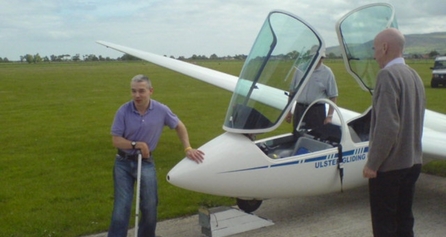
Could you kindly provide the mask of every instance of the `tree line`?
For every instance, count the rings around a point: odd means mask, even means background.
[[[38,53],[36,54],[31,54],[21,55],[19,62],[32,64],[30,63],[68,62],[68,61],[75,62],[86,61],[84,62],[99,61],[137,61],[141,59],[128,54],[116,58],[104,57],[100,55],[98,56],[94,54],[88,54],[82,55],[78,54],[74,55],[64,54],[60,55],[42,56]],[[182,60],[205,60],[209,59],[213,60],[220,59],[235,59],[242,60],[246,59],[247,55],[240,55],[219,57],[215,54],[213,54],[209,57],[202,55],[195,55],[195,54],[188,58],[181,56],[177,58],[173,56],[169,56],[172,58]],[[14,62],[9,60],[5,56],[4,58],[0,57],[0,63]],[[166,55],[163,56],[167,57]]]
[[[74,62],[81,61],[112,61],[116,59],[112,59],[109,57],[102,57],[101,55],[97,56],[93,54],[85,55],[75,54],[77,55],[72,56],[68,54],[45,56],[41,57],[39,53],[38,53],[33,55],[31,54],[21,55],[20,58],[19,62],[34,63],[49,62],[53,62],[74,61]],[[4,58],[0,57],[0,63],[4,63],[11,62],[8,58],[4,57]]]
[[[38,53],[33,55],[31,54],[27,54],[20,57],[20,62],[24,63],[25,62],[31,64],[31,63],[54,62],[64,62],[69,61],[76,62],[83,61],[87,62],[98,61],[137,61],[141,59],[128,54],[124,54],[123,56],[115,58],[106,57],[100,56],[102,55],[97,56],[93,54],[86,54],[81,56],[80,54],[71,55],[67,54],[46,56],[41,57]],[[213,54],[208,57],[204,55],[197,55],[195,54],[188,58],[181,56],[175,58],[174,56],[170,56],[170,58],[186,61],[187,60],[245,60],[248,56],[243,54],[231,56],[226,56],[220,57],[215,54]],[[426,58],[424,57],[434,58],[441,55],[438,51],[434,50],[425,55],[426,56],[416,54],[407,55],[407,57],[412,58]],[[283,57],[287,57],[291,59],[297,58],[298,52],[293,51],[285,55],[280,55]],[[327,56],[327,58],[340,58],[342,57],[331,52]],[[5,58],[0,57],[0,63],[4,63],[13,62],[4,57]],[[166,55],[163,56],[167,57]]]

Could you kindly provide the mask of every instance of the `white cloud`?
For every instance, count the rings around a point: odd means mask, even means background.
[[[220,56],[249,53],[250,48],[268,13],[273,10],[284,10],[300,17],[313,26],[324,38],[328,46],[338,45],[334,29],[336,21],[343,15],[354,8],[376,1],[368,0],[359,2],[352,0],[336,0],[332,1],[320,0],[283,0],[279,1],[261,0],[203,0],[199,1],[181,0],[135,0],[129,1],[107,0],[69,0],[65,1],[51,0],[40,1],[20,0],[12,1],[0,0],[0,57],[7,57],[11,60],[17,60],[21,55],[38,53],[43,56],[66,54],[92,54],[115,57],[123,55],[95,43],[96,40],[104,40],[164,55],[183,56],[187,57],[195,54],[208,56],[214,53]],[[421,2],[417,0],[388,0],[395,8],[400,29],[405,34],[445,31],[446,11],[443,0],[433,0]]]

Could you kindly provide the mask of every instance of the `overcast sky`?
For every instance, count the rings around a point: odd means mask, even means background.
[[[96,40],[102,40],[159,54],[176,57],[181,56],[189,57],[194,54],[209,56],[214,53],[220,56],[243,54],[247,55],[268,13],[274,10],[284,10],[300,17],[313,26],[324,38],[327,46],[338,45],[334,28],[337,20],[351,10],[362,5],[377,2],[391,3],[395,8],[400,30],[405,34],[440,32],[446,31],[446,0],[388,0],[376,1],[364,0],[360,1],[352,0],[204,0],[30,0],[0,0],[0,57],[6,57],[10,60],[18,60],[22,55],[39,53],[41,57],[46,56],[68,54],[72,56],[76,54],[92,54],[115,58],[123,54],[95,43]]]

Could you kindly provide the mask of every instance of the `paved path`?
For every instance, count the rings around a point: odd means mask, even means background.
[[[297,236],[308,237],[371,237],[371,226],[367,186],[345,192],[312,197],[300,197],[284,199],[273,199],[264,201],[262,205],[255,213],[256,215],[272,221],[276,224],[271,226],[234,235],[230,237],[249,237],[253,236],[260,237],[293,237]],[[446,236],[446,178],[422,174],[417,184],[414,206],[415,221],[415,236],[430,237]],[[158,222],[157,235],[164,237],[203,237],[198,221],[198,215],[187,217]],[[103,237],[107,235],[102,233],[91,237]],[[129,237],[133,236],[133,232],[129,230]]]

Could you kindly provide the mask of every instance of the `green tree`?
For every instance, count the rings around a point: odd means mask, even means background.
[[[56,57],[58,56],[52,55],[51,54],[50,59],[52,62],[56,62],[58,58]]]
[[[438,56],[439,55],[440,55],[438,51],[434,50],[430,52],[429,55],[430,58],[434,58]]]
[[[288,59],[297,59],[299,55],[299,52],[295,50],[294,51],[287,53],[287,54],[286,56],[290,58]]]
[[[34,59],[33,55],[29,54],[26,54],[25,57],[26,63],[27,61],[30,65],[34,60]]]
[[[88,55],[84,55],[83,57],[85,62],[86,61],[99,61],[98,57],[96,55],[92,54]]]
[[[69,61],[71,57],[69,54],[63,54],[58,56],[59,60],[57,61]]]
[[[71,60],[76,62],[79,61],[80,61],[80,56],[81,55],[77,54],[73,56],[72,56]]]
[[[337,58],[336,54],[335,54],[332,52],[331,52],[327,55],[329,59],[330,58]]]
[[[215,53],[211,55],[210,58],[210,59],[214,60],[219,58],[218,57]]]
[[[40,53],[38,53],[34,55],[33,60],[34,63],[38,63],[42,61],[42,59],[40,55],[38,54]]]
[[[119,59],[124,61],[128,61],[141,60],[138,58],[128,54],[125,54]]]

